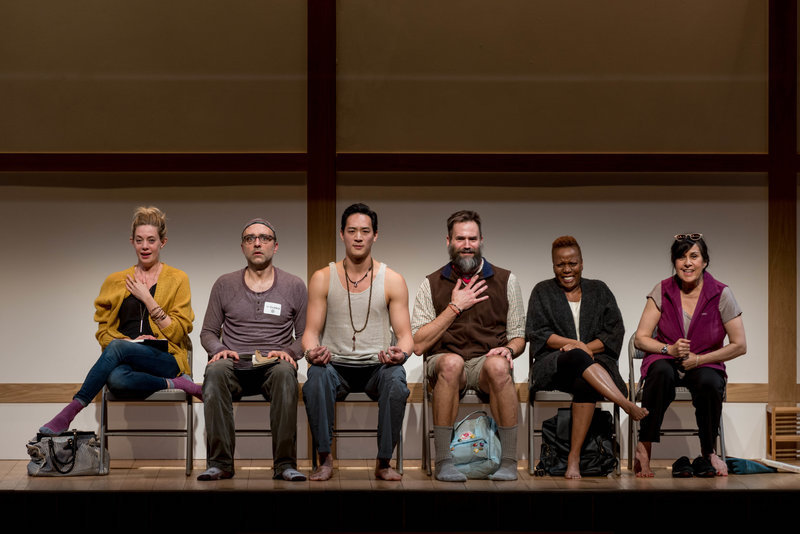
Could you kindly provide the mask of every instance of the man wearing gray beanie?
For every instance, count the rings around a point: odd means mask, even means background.
[[[270,403],[270,427],[272,434],[273,478],[294,481],[306,480],[306,476],[298,471],[296,459],[298,382],[296,360],[303,356],[300,341],[306,322],[307,290],[301,279],[274,266],[273,258],[279,247],[275,228],[267,219],[255,218],[245,224],[241,237],[241,248],[247,262],[247,267],[219,277],[212,288],[201,333],[201,341],[209,356],[203,385],[207,451],[207,470],[198,476],[198,480],[216,480],[234,477],[235,432],[232,403],[243,396],[261,393]]]

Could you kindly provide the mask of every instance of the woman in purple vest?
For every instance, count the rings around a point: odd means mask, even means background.
[[[616,403],[636,421],[646,416],[647,410],[637,406],[626,398],[627,389],[618,369],[618,360],[624,337],[624,327],[622,317],[612,292],[602,281],[582,278],[583,261],[580,247],[573,236],[561,236],[552,243],[553,278],[538,283],[531,292],[526,323],[526,337],[529,342],[532,361],[530,388],[532,394],[540,390],[561,390],[573,394],[572,415],[571,448],[567,459],[566,478],[580,478],[580,452],[591,423],[597,402],[606,398]]]
[[[646,353],[641,370],[644,384],[642,404],[651,414],[642,421],[635,456],[635,471],[638,477],[653,477],[650,466],[651,444],[660,440],[660,429],[666,409],[674,399],[676,385],[686,386],[690,391],[695,408],[702,454],[690,464],[688,458],[681,458],[673,468],[673,476],[727,476],[727,467],[715,451],[726,381],[725,362],[746,353],[746,339],[740,309],[728,287],[715,279],[706,270],[710,262],[707,246],[701,234],[677,234],[671,248],[671,257],[675,274],[659,283],[647,297],[647,302],[635,335],[635,346]],[[727,335],[728,345],[723,344]]]

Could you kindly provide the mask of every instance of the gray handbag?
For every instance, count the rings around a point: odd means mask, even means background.
[[[31,458],[27,468],[29,476],[63,476],[106,475],[109,471],[109,455],[105,454],[104,463],[100,464],[100,444],[95,432],[69,430],[57,435],[50,436],[39,433],[27,445],[27,451]]]

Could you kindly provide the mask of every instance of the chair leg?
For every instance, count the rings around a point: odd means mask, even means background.
[[[107,438],[106,434],[107,428],[107,389],[104,385],[102,392],[101,399],[100,430],[100,437],[99,435],[100,447],[99,462],[102,470],[105,463],[105,457],[107,453]]]
[[[630,417],[628,417],[628,470],[632,472],[633,470],[635,450],[636,445],[635,440],[637,422]]]
[[[397,446],[397,452],[396,467],[399,474],[403,475],[403,433],[401,428],[399,439]]]
[[[422,467],[426,472],[428,476],[432,476],[431,462],[430,439],[430,432],[428,414],[429,406],[427,386],[427,378],[423,378],[423,395],[422,418]]]
[[[721,459],[724,463],[726,460],[725,446],[724,437],[724,427],[723,422],[721,416],[719,427],[719,437],[718,435],[719,443],[719,450]]]
[[[314,451],[315,453],[313,442],[313,436],[311,431],[310,424],[307,427],[306,437],[307,439],[307,449],[309,453],[309,458],[312,462],[312,471],[316,468],[315,461],[315,456]]]
[[[618,477],[621,475],[621,450],[620,439],[621,435],[620,418],[620,408],[618,405],[614,404],[613,414],[615,426],[613,448],[614,446],[614,453],[617,460],[616,464],[615,473]]]
[[[635,453],[637,445],[638,439],[638,422],[633,420],[629,417],[628,439],[629,443],[628,448],[629,453],[628,460],[628,467],[629,471],[633,471],[634,467]]]
[[[318,466],[317,454],[317,450],[315,445],[313,443],[313,437],[310,452],[311,459],[312,461],[312,472],[316,470]]]
[[[527,406],[528,428],[528,471],[530,475],[534,475],[535,473],[534,447],[535,427],[535,422],[533,404],[533,400],[531,399]]]
[[[629,416],[628,419],[628,470],[632,472],[634,467],[635,452],[638,438],[638,427],[639,423],[635,421]],[[636,398],[638,395],[638,391],[632,394],[632,402],[636,403]]]
[[[187,393],[186,412],[186,418],[187,424],[186,433],[186,476],[190,476],[193,468],[193,454],[194,438],[193,409],[192,396]]]

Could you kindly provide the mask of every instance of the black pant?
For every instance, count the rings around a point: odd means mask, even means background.
[[[559,390],[573,394],[573,403],[595,403],[603,400],[603,396],[594,389],[582,376],[583,372],[590,366],[597,363],[591,356],[582,350],[577,348],[557,355],[557,371],[553,378],[554,382]]]
[[[688,388],[692,397],[701,445],[701,451],[704,457],[714,452],[720,422],[725,385],[725,375],[721,370],[705,367],[701,367],[687,371],[682,378],[678,372],[683,370],[678,361],[667,359],[654,361],[648,368],[643,391],[642,405],[649,410],[649,415],[640,422],[639,440],[647,442],[660,442],[660,431],[667,408],[674,399],[676,386],[684,386]]]

